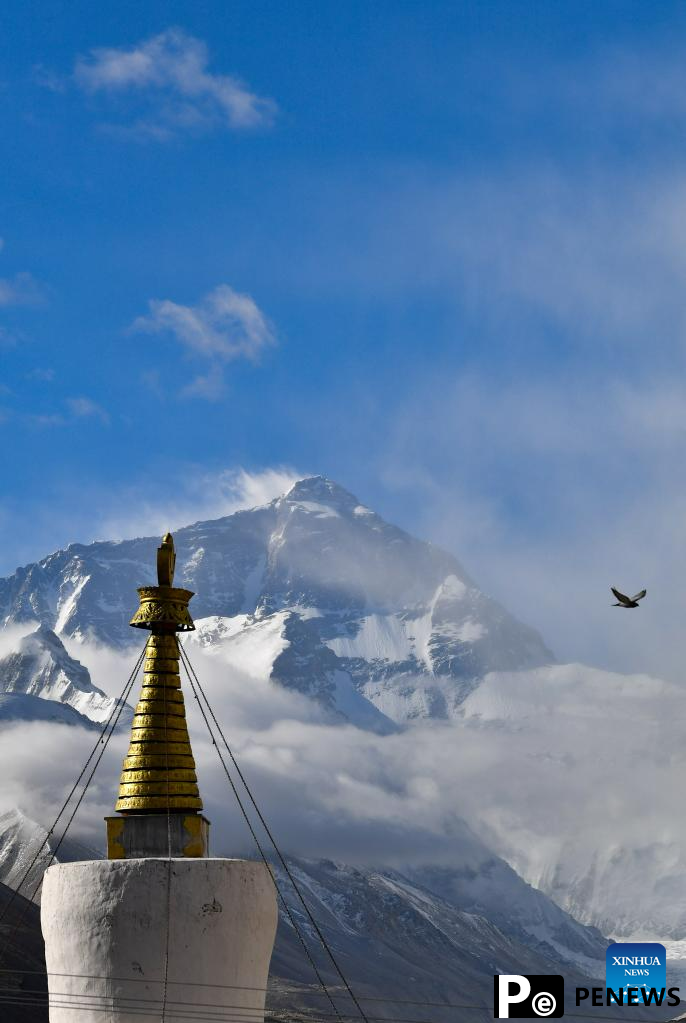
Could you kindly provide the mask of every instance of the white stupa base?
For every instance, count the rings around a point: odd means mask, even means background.
[[[49,1023],[143,1023],[147,1009],[151,1020],[162,1020],[165,970],[167,975],[167,1017],[171,1023],[191,1023],[208,1006],[207,1014],[263,1023],[266,984],[277,923],[277,902],[273,883],[264,864],[241,860],[203,858],[106,860],[58,864],[49,868],[44,876],[40,919],[45,940],[50,999]]]

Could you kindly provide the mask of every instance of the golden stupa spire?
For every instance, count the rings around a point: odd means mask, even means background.
[[[187,606],[193,593],[188,590],[174,587],[175,550],[172,536],[167,532],[157,553],[158,586],[139,588],[140,606],[130,625],[152,632],[146,645],[143,684],[132,725],[130,746],[124,762],[115,810],[124,815],[160,814],[171,810],[175,814],[196,813],[202,809],[187,724],[179,670],[180,654],[177,633],[195,629]]]

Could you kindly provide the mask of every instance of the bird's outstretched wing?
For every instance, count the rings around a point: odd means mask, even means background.
[[[615,587],[611,587],[611,590],[617,599],[622,603],[630,603],[630,598],[618,591]]]
[[[640,600],[644,597],[646,596],[647,591],[648,590],[644,589],[643,590],[636,594],[635,596],[631,598],[633,602],[636,602]]]

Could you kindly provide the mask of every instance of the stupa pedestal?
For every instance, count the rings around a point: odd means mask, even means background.
[[[251,861],[207,858],[177,859],[137,859],[92,861],[53,865],[44,876],[41,912],[50,994],[50,1023],[140,1023],[144,1011],[161,1020],[169,919],[166,1014],[177,1023],[196,1018],[203,1005],[208,1006],[208,1014],[262,1023],[270,959],[276,931],[278,913],[273,882],[265,865]]]

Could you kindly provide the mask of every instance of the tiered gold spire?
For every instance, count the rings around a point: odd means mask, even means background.
[[[173,587],[175,555],[172,535],[167,533],[157,554],[158,586],[139,588],[140,606],[130,625],[151,631],[146,647],[143,684],[133,721],[129,750],[124,762],[115,810],[124,815],[158,814],[170,810],[175,814],[198,813],[202,808],[186,719],[179,669],[180,652],[176,633],[195,629],[188,607],[193,592]]]

